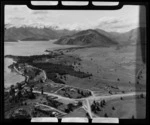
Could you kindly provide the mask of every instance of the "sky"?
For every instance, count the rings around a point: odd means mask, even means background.
[[[25,25],[34,26],[50,26],[62,29],[66,29],[73,30],[75,29],[80,30],[97,28],[102,29],[106,31],[113,32],[111,31],[120,32],[125,32],[137,27],[138,27],[139,23],[139,6],[135,5],[126,5],[122,8],[118,10],[90,10],[33,10],[29,9],[26,5],[6,5],[5,8],[5,24],[10,24],[17,27]]]

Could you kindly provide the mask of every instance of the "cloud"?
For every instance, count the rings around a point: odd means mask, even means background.
[[[10,17],[9,20],[14,21],[15,20],[16,21],[20,21],[26,19],[23,17]]]
[[[62,29],[64,29],[62,28],[74,30],[72,29],[79,29],[81,30],[98,28],[107,31],[112,32],[110,31],[121,32],[125,32],[134,28],[138,26],[138,12],[134,13],[134,15],[131,13],[133,16],[121,14],[112,14],[114,16],[109,16],[110,14],[105,14],[105,15],[101,12],[99,13],[98,11],[96,14],[92,12],[87,14],[87,12],[82,12],[80,13],[76,11],[70,11],[50,10],[32,10],[30,9],[26,6],[22,6],[18,5],[20,6],[5,6],[5,24],[12,24],[15,26],[28,25],[32,26],[33,25],[40,25],[53,26],[57,26]]]
[[[124,20],[119,18],[113,17],[103,17],[99,19],[98,22],[101,23],[106,23],[104,22],[108,23],[115,24],[121,21],[122,21]]]
[[[115,17],[103,17],[101,18],[96,22],[94,27],[97,28],[103,29],[104,30],[112,32],[111,31],[121,32],[125,32],[129,30],[138,26],[138,19],[132,20],[134,21],[129,21],[125,18]]]
[[[46,10],[35,10],[37,11],[33,11],[32,14],[46,14],[50,13]]]
[[[37,17],[37,20],[42,21],[44,21],[44,18],[42,17]]]
[[[27,20],[23,17],[10,17],[6,23],[9,23],[15,25],[19,25],[20,24],[21,25],[27,21],[24,20]]]

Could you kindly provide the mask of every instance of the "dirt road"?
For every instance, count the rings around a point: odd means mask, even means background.
[[[81,100],[83,101],[83,107],[87,107],[85,108],[91,119],[92,119],[92,115],[91,106],[89,102],[90,101],[97,100],[106,99],[104,100],[109,100],[122,97],[126,97],[137,96],[142,94],[146,95],[146,92],[133,92],[121,94],[110,95],[106,96],[107,95],[103,96],[92,96],[85,98],[77,99],[73,99],[61,96],[54,93],[51,93],[45,92],[43,93],[49,96],[54,96],[60,98],[58,99],[62,99],[68,101],[68,100],[74,102]],[[35,91],[35,90],[32,92],[37,93],[42,93],[39,91]],[[62,111],[58,110],[56,110],[60,112]]]

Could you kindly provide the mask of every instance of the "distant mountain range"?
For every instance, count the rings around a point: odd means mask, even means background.
[[[26,41],[30,41],[43,40],[47,41],[53,39],[57,39],[61,37],[61,36],[70,35],[71,35],[77,32],[78,31],[71,31],[66,29],[60,30],[56,30],[52,28],[48,28],[44,27],[45,28],[29,27],[9,27],[11,28],[6,28],[5,31],[5,41],[19,41],[17,40]]]
[[[46,41],[54,39],[59,39],[54,43],[59,44],[80,45],[107,45],[105,44],[113,45],[118,43],[121,44],[137,44],[135,43],[141,41],[139,40],[145,41],[146,37],[145,38],[146,31],[144,27],[140,27],[136,28],[124,33],[112,32],[107,32],[103,30],[99,29],[95,29],[81,30],[83,31],[77,30],[59,29],[58,29],[51,27],[42,27],[44,28],[32,27],[28,26],[22,27],[9,27],[8,29],[6,24],[5,33],[5,41],[12,41],[10,42],[19,41]]]

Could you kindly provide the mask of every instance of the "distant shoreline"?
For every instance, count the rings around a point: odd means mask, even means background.
[[[8,40],[4,40],[4,42],[17,42],[19,41],[14,41],[10,40],[12,41]]]
[[[4,42],[40,42],[38,41],[42,42],[41,41],[47,42],[52,41],[54,42],[58,39],[30,39],[28,40],[4,40]]]

